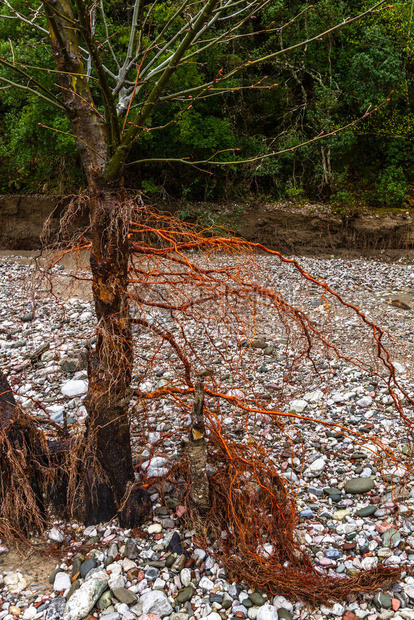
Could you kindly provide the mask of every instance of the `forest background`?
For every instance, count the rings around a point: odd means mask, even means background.
[[[250,163],[206,170],[168,161],[128,166],[125,181],[128,188],[141,190],[150,198],[213,201],[260,198],[267,200],[318,200],[354,208],[364,206],[402,208],[414,200],[414,0],[398,0],[392,7],[330,34],[318,45],[309,45],[270,61],[259,68],[247,68],[228,82],[224,95],[200,98],[186,114],[171,122],[182,104],[171,102],[157,107],[153,124],[164,127],[163,131],[153,131],[134,144],[129,160],[190,157],[194,160],[205,160],[222,150],[215,160],[229,160],[229,148],[232,160],[253,159]],[[30,92],[10,88],[3,82],[0,93],[0,193],[81,193],[86,183],[67,116]],[[311,37],[365,10],[371,4],[365,0],[322,0],[295,19],[309,5],[298,1],[273,0],[255,19],[244,25],[244,31],[227,45],[207,48],[199,62],[182,66],[173,78],[180,90],[215,79],[218,66],[227,71],[241,64],[245,58],[254,59]],[[50,66],[51,72],[39,71],[39,81],[49,88],[55,83],[54,62],[46,45],[39,45],[36,33],[28,40],[27,29],[20,21],[3,19],[0,23],[0,56],[43,67]],[[113,48],[125,46],[131,9],[121,0],[110,0],[107,14],[115,30],[111,40]],[[294,147],[322,133],[332,132],[379,106],[389,98],[389,102],[372,115],[332,139],[314,142],[299,149]],[[153,29],[161,28],[176,7],[175,0],[160,3],[153,12]],[[255,161],[256,157],[285,149],[294,149],[278,156]],[[260,88],[243,88],[248,84],[255,83],[254,71]],[[104,33],[96,32],[97,39],[105,40]],[[289,23],[279,32],[276,25]]]

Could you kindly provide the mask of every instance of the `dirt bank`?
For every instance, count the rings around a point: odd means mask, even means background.
[[[188,221],[200,221],[207,225],[217,224],[225,226],[251,241],[258,242],[285,253],[313,255],[353,253],[358,254],[400,256],[414,251],[414,215],[411,211],[399,210],[376,212],[364,212],[352,216],[333,213],[329,207],[323,205],[263,204],[228,203],[224,204],[198,203],[184,206],[177,203],[160,206],[171,212],[181,213]],[[50,222],[52,230],[57,230],[61,213],[68,200],[55,196],[33,195],[0,196],[0,250],[31,250],[40,247],[40,237],[45,220],[52,214]]]

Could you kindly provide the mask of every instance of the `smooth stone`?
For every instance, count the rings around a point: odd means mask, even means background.
[[[292,614],[287,609],[283,608],[279,608],[277,612],[278,614],[278,619],[281,620],[292,620]]]
[[[183,586],[186,587],[190,585],[191,581],[191,571],[187,568],[183,568],[181,572],[180,573],[180,579]]]
[[[145,578],[151,581],[153,581],[158,577],[160,573],[159,569],[152,566],[150,566],[145,572]]]
[[[348,480],[345,484],[345,489],[346,493],[355,494],[359,494],[368,492],[375,487],[375,481],[371,478],[365,478],[359,477],[361,478],[355,478]]]
[[[97,567],[97,562],[95,557],[93,556],[92,556],[86,560],[81,564],[80,571],[80,575],[83,579],[88,574],[90,570]]]
[[[260,607],[256,617],[257,620],[278,620],[278,613],[274,606],[269,604],[265,604]]]
[[[112,591],[108,590],[102,594],[97,603],[97,607],[102,610],[106,609],[108,607],[112,604],[112,599],[111,592]]]
[[[58,572],[55,577],[53,585],[54,590],[59,592],[69,590],[71,586],[71,581],[70,577],[67,573],[63,572]]]
[[[191,599],[195,591],[193,587],[190,585],[179,591],[177,597],[176,596],[176,601],[181,604]],[[231,601],[229,606],[230,607],[231,605]],[[223,606],[224,608],[224,603]]]
[[[336,560],[342,558],[343,555],[342,552],[337,549],[333,548],[332,549],[328,549],[325,553],[325,557],[331,559]]]
[[[356,511],[357,516],[363,517],[367,517],[371,516],[376,512],[377,508],[375,505],[368,505]]]
[[[69,599],[78,588],[79,590],[79,588],[81,584],[79,579],[77,579],[72,582],[71,587],[66,597],[67,600],[70,600]]]
[[[115,588],[112,592],[119,601],[128,605],[130,605],[134,604],[137,600],[137,598],[135,594],[126,588]]]
[[[60,572],[61,572],[61,568],[58,566],[57,566],[50,575],[49,578],[49,584],[53,585],[55,580],[56,575]]]
[[[401,536],[399,532],[396,528],[392,528],[388,530],[382,535],[383,545],[383,546],[387,548],[391,547],[393,548],[398,546],[401,540]]]
[[[265,599],[261,594],[257,592],[254,592],[249,595],[249,598],[255,606],[259,606],[259,607],[265,604]]]
[[[157,533],[161,533],[163,529],[162,525],[159,523],[152,523],[148,528],[148,533],[151,534]]]
[[[203,576],[200,581],[198,585],[199,585],[199,587],[206,591],[210,591],[212,590],[214,586],[214,582],[209,579],[208,577],[204,576]]]
[[[71,578],[72,577],[74,577],[76,575],[80,574],[80,569],[82,564],[81,559],[77,556],[73,559],[72,564]]]
[[[388,593],[384,593],[380,592],[382,593],[376,593],[373,600],[374,604],[378,607],[380,607],[386,609],[391,609],[392,605],[392,598]]]
[[[66,396],[71,398],[85,394],[88,390],[88,380],[77,380],[73,379],[73,380],[68,381],[61,386],[61,390],[62,394]]]

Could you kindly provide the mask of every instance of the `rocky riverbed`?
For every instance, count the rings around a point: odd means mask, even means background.
[[[312,422],[299,426],[303,444],[282,441],[264,415],[255,421],[255,430],[288,483],[297,489],[298,539],[312,559],[317,570],[342,578],[382,563],[404,567],[401,582],[384,591],[313,610],[301,602],[250,590],[245,584],[229,583],[215,548],[200,549],[192,531],[185,526],[185,509],[176,490],[167,484],[164,502],[154,488],[150,490],[155,514],[140,533],[122,530],[114,523],[85,528],[76,523],[51,523],[47,543],[57,555],[55,571],[46,563],[47,580],[33,579],[26,565],[3,544],[0,548],[2,562],[0,619],[80,620],[89,616],[109,620],[188,620],[206,617],[210,620],[244,619],[275,620],[336,618],[377,620],[414,619],[414,578],[407,573],[414,563],[414,478],[405,467],[411,448],[386,384],[379,377],[340,359],[318,357],[318,376],[312,376],[309,365],[295,372],[296,381],[280,390],[283,374],[281,363],[286,343],[273,315],[259,325],[249,356],[248,387],[229,375],[227,388],[240,397],[261,393],[265,401],[282,410],[312,418]],[[86,415],[82,402],[87,389],[84,350],[87,343],[93,344],[93,314],[88,286],[64,290],[71,274],[62,264],[54,268],[57,283],[53,297],[47,280],[34,280],[32,263],[15,255],[0,259],[0,362],[18,396],[19,403],[32,413],[46,432],[52,434],[55,425],[81,428]],[[305,259],[298,259],[305,270],[318,276],[371,319],[390,331],[404,348],[393,347],[397,355],[395,366],[401,387],[413,396],[414,308],[414,272],[412,261],[385,262],[350,259]],[[282,268],[276,258],[257,257],[266,284],[275,286],[291,303],[305,309],[316,325],[332,330],[334,342],[364,360],[371,354],[371,346],[364,349],[365,333],[349,308],[339,308],[332,319],[326,296],[312,286],[304,286],[293,269]],[[174,440],[174,432],[185,425],[186,419],[168,400],[153,405],[136,396],[136,412],[145,408],[145,422],[137,416],[132,420],[137,474],[156,475],[169,470],[180,455],[179,441]],[[144,372],[145,362],[154,359],[154,336],[136,331],[138,354],[134,387],[143,394],[177,379],[177,361],[159,346],[156,359]],[[206,365],[223,380],[226,376],[217,352],[234,347],[234,355],[245,345],[240,334],[222,336],[218,325],[217,347],[213,352],[202,350]],[[230,435],[242,441],[239,419],[230,413],[223,419]],[[369,438],[376,437],[396,455],[394,461],[386,461]],[[406,415],[412,419],[413,409],[403,402]],[[168,317],[159,315],[159,324],[168,324]]]

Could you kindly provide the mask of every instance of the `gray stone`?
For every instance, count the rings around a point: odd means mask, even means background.
[[[195,591],[193,587],[190,585],[186,587],[179,591],[177,596],[176,601],[181,604],[191,599]],[[231,605],[231,600],[230,603],[229,608]]]
[[[63,620],[82,620],[91,611],[95,604],[108,586],[109,575],[104,571],[100,571],[95,573],[81,585],[79,589],[75,591],[67,603],[65,609],[63,616]]]
[[[292,620],[292,616],[291,612],[284,608],[279,608],[277,614],[278,612],[278,619],[281,620]]]
[[[376,512],[377,508],[375,505],[368,505],[356,511],[356,514],[361,517],[367,517],[371,516]]]
[[[29,322],[33,321],[34,317],[34,316],[33,312],[27,312],[29,313],[25,313],[21,318],[22,322]]]
[[[373,601],[376,607],[381,608],[387,609],[391,609],[392,605],[392,598],[388,593],[384,593],[380,592],[382,593],[376,593],[374,597]]]
[[[71,373],[72,373],[76,372],[79,368],[78,362],[75,360],[66,358],[60,361],[60,366],[64,372]]]
[[[343,555],[342,552],[337,549],[333,548],[327,550],[324,555],[328,558],[331,559],[336,560],[342,558]]]
[[[75,579],[77,580],[73,581],[70,589],[66,597],[67,600],[70,600],[69,599],[78,588],[79,590],[79,588],[81,584],[79,579]]]
[[[375,487],[375,481],[371,478],[366,478],[358,477],[360,478],[355,478],[348,480],[345,484],[345,492],[352,494],[358,494],[365,493],[371,490]]]
[[[110,590],[106,590],[100,597],[97,603],[97,607],[102,610],[103,610],[110,606],[112,603],[111,591]]]
[[[59,620],[62,618],[65,608],[66,604],[66,600],[64,596],[59,596],[53,599],[52,599],[49,605],[46,610],[45,616],[45,620]]]
[[[130,605],[134,604],[137,600],[137,598],[135,594],[126,588],[115,588],[112,592],[119,601],[128,605]]]
[[[92,556],[86,560],[81,564],[80,571],[80,576],[84,579],[89,572],[89,571],[97,567],[97,562],[95,557],[93,556]]]
[[[257,592],[254,592],[249,595],[249,598],[255,606],[260,606],[264,605],[265,601],[265,599],[261,594]],[[243,603],[244,605],[244,600]]]
[[[398,546],[401,540],[401,536],[399,532],[396,528],[392,528],[388,530],[382,535],[383,545],[383,547],[389,548],[389,547],[393,548]]]
[[[130,538],[126,541],[125,545],[124,556],[132,560],[138,559],[139,555],[139,548],[137,543],[134,539]]]
[[[157,568],[150,566],[145,572],[145,578],[151,581],[153,581],[159,576],[160,572]]]
[[[57,566],[50,575],[49,578],[49,584],[53,585],[55,580],[56,575],[61,571],[60,567],[58,566]]]

